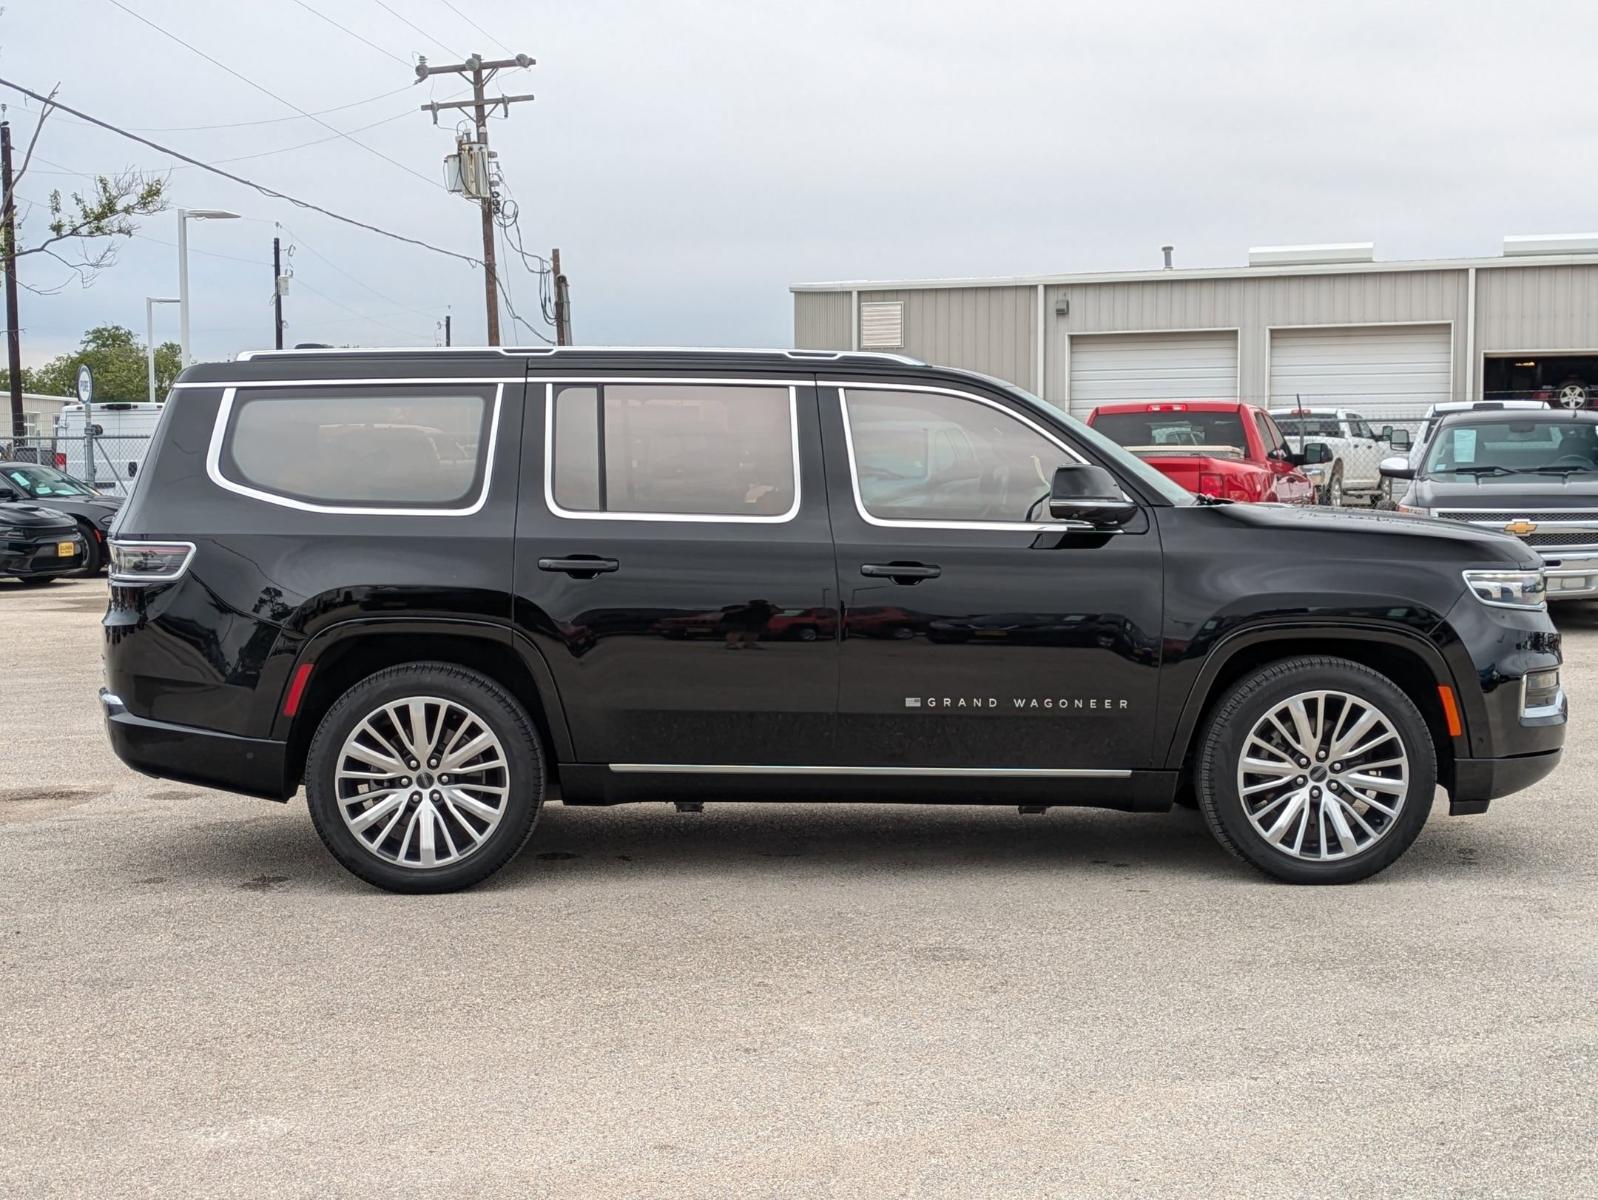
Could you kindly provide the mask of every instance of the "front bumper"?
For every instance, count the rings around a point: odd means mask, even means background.
[[[1454,786],[1450,793],[1450,814],[1461,815],[1485,812],[1490,800],[1520,791],[1543,779],[1557,767],[1563,754],[1561,748],[1550,751],[1502,758],[1474,759],[1456,759],[1454,765]]]
[[[130,714],[120,698],[103,687],[98,695],[106,718],[109,740],[117,756],[128,766],[147,775],[283,801],[293,792],[286,782],[287,743],[278,741],[251,738],[147,719]]]
[[[1542,553],[1547,581],[1547,598],[1551,601],[1588,598],[1598,596],[1598,556],[1593,556],[1589,553],[1576,557]]]
[[[86,545],[76,528],[20,538],[9,538],[0,542],[0,576],[24,578],[57,575],[80,569],[86,564]],[[73,547],[70,555],[59,554],[60,547],[69,544]]]

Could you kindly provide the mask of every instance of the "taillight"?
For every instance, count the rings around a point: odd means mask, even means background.
[[[138,584],[170,581],[179,578],[187,568],[195,552],[195,544],[186,542],[161,542],[111,540],[109,577],[112,584]]]
[[[1245,477],[1236,475],[1226,475],[1224,478],[1225,490],[1223,494],[1226,498],[1236,499],[1245,501],[1253,499],[1253,495]]]
[[[1224,480],[1223,474],[1210,472],[1200,472],[1198,478],[1198,492],[1218,497],[1223,496]]]

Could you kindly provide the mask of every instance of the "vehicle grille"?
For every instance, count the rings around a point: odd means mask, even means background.
[[[1481,524],[1502,524],[1518,520],[1527,520],[1535,523],[1552,522],[1590,522],[1594,529],[1598,531],[1598,510],[1573,509],[1534,511],[1464,509],[1460,510],[1437,509],[1435,516]]]
[[[1532,546],[1538,548],[1564,548],[1582,546],[1598,546],[1598,528],[1577,530],[1539,531],[1527,536],[1522,539]]]

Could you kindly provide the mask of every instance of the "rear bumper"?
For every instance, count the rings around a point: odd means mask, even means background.
[[[283,801],[292,793],[286,782],[286,742],[256,739],[141,718],[129,713],[119,697],[102,688],[99,696],[105,714],[109,739],[117,756],[128,766],[147,775]]]
[[[1454,785],[1450,793],[1450,812],[1456,816],[1486,811],[1489,801],[1523,790],[1544,778],[1558,766],[1562,755],[1561,748],[1550,751],[1503,758],[1473,759],[1456,759],[1454,765]]]

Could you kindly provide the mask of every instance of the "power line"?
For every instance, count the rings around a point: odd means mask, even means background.
[[[391,59],[409,67],[411,63],[349,28],[341,24],[317,9],[312,7],[303,0],[291,0],[306,11]]]
[[[291,245],[309,253],[333,270],[394,307],[431,319],[435,319],[435,313],[417,309],[397,301],[344,269],[306,242],[302,236],[287,226],[279,223],[279,227],[291,240]]]
[[[287,123],[307,119],[304,115],[281,117],[229,123],[172,127],[128,127],[133,132],[188,132],[222,130]],[[395,96],[412,88],[412,84],[384,93],[310,113],[310,117],[323,116],[362,106]],[[68,118],[60,118],[74,124],[85,124]],[[22,104],[23,111],[36,111]]]
[[[443,4],[478,32],[490,41],[496,44],[508,54],[514,55],[514,51],[503,41],[495,37],[474,21],[449,0],[440,0]]]
[[[376,4],[431,43],[440,47],[459,57],[465,57],[443,42],[429,34],[382,0],[373,0]]]
[[[42,103],[47,103],[87,122],[253,190],[270,199],[281,200],[348,225],[464,262],[474,267],[484,266],[480,259],[443,248],[416,238],[400,234],[340,213],[310,201],[303,200],[198,159],[64,104],[1,76],[0,84]]]
[[[420,335],[417,331],[392,324],[355,309],[317,289],[296,275],[295,280],[305,290],[357,318],[403,334],[411,338],[425,336],[430,339],[432,334]]]
[[[328,130],[434,187],[443,187],[438,181],[429,178],[397,160],[337,129],[314,115],[196,47],[130,8],[119,0],[109,0],[112,4],[136,19],[224,71],[303,116],[314,120]]]

